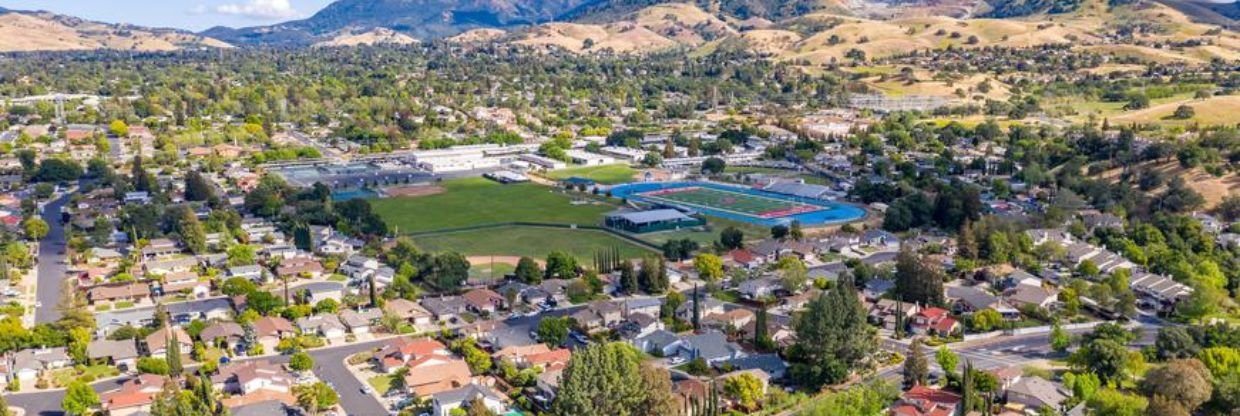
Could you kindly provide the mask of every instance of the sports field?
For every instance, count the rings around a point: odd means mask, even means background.
[[[823,209],[819,206],[797,203],[797,202],[712,188],[696,187],[689,186],[677,188],[657,190],[638,194],[649,200],[661,202],[708,208],[764,218],[771,218],[780,217],[815,211]]]
[[[414,237],[415,244],[429,252],[455,251],[467,256],[485,256],[490,255],[513,256],[528,256],[543,260],[550,251],[560,250],[568,252],[587,264],[596,252],[605,251],[617,248],[623,257],[634,258],[650,255],[651,251],[605,232],[592,230],[513,226]]]
[[[574,197],[554,188],[531,183],[503,185],[481,178],[470,178],[443,182],[439,185],[442,189],[442,193],[412,197],[395,197],[370,200],[373,208],[391,226],[398,227],[399,232],[405,233],[510,222],[537,222],[567,224],[594,225],[599,223],[604,213],[614,210],[615,206],[591,201],[586,204],[574,204]]]

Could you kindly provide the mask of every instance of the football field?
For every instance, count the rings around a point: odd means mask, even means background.
[[[698,187],[682,187],[650,191],[638,195],[652,201],[711,209],[764,218],[773,218],[820,210],[824,207],[768,197],[712,188]]]

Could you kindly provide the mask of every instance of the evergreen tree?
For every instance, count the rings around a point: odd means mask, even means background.
[[[376,278],[372,273],[369,278],[368,286],[369,292],[370,303],[371,307],[376,308],[380,307],[380,300],[377,289]]]
[[[188,201],[212,201],[215,197],[213,189],[203,175],[197,171],[191,171],[186,175],[184,197]]]
[[[943,288],[944,276],[942,271],[922,260],[906,246],[898,254],[896,260],[896,275],[895,288],[896,294],[907,301],[927,305],[942,305],[944,301]]]
[[[575,352],[561,376],[560,390],[552,406],[551,414],[563,416],[590,415],[617,415],[652,416],[672,411],[670,393],[670,380],[665,382],[659,377],[667,377],[666,372],[642,368],[640,353],[626,344],[620,343],[592,344]]]
[[[700,305],[699,303],[700,299],[698,287],[695,283],[693,291],[692,308],[692,324],[694,331],[700,330]]]
[[[790,352],[793,378],[812,389],[842,381],[877,348],[875,330],[867,323],[867,314],[862,306],[850,276],[845,275],[840,281],[837,288],[820,295],[808,304],[808,308],[796,323],[797,340]]]
[[[131,178],[135,191],[146,192],[153,192],[152,182],[150,176],[143,167],[142,159],[141,155],[135,155],[131,167]]]
[[[921,338],[918,337],[911,340],[905,359],[903,370],[904,383],[910,386],[927,384],[929,376],[928,364],[925,356]]]
[[[631,261],[626,261],[620,266],[619,284],[620,282],[619,289],[622,294],[627,295],[635,293],[638,288],[638,277],[634,265]],[[643,269],[643,274],[646,274]]]
[[[976,404],[974,401],[975,392],[974,391],[973,368],[971,360],[967,360],[963,372],[961,385],[962,387],[962,392],[960,406],[960,414],[963,415],[973,410]]]
[[[166,357],[169,367],[169,374],[173,377],[180,377],[183,372],[183,366],[181,358],[180,343],[173,330],[166,328],[167,343],[166,350]]]

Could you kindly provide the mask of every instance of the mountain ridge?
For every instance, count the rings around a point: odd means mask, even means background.
[[[0,8],[0,52],[100,50],[165,51],[204,47],[231,48],[231,44],[180,29],[147,27],[130,24],[113,24],[45,11],[31,11]]]

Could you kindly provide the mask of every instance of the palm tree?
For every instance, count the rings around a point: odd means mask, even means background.
[[[311,385],[294,389],[298,405],[304,409],[309,415],[316,415],[320,412],[317,393]]]

